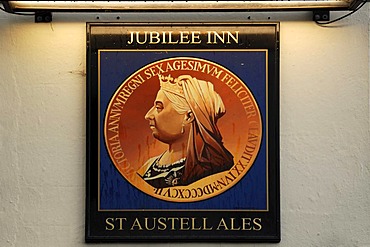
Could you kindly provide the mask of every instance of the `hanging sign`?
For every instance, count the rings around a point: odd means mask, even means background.
[[[87,27],[87,167],[86,242],[118,241],[233,241],[276,242],[280,241],[279,200],[279,38],[278,23],[222,23],[160,23],[154,24],[132,23],[89,23]]]

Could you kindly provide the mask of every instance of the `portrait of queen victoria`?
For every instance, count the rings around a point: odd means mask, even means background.
[[[159,188],[188,185],[198,180],[214,174],[228,170],[234,165],[233,159],[233,155],[224,147],[221,134],[217,126],[217,122],[226,112],[225,107],[221,98],[215,91],[212,83],[189,75],[181,75],[176,78],[171,77],[171,75],[158,75],[160,87],[153,104],[144,117],[148,122],[154,138],[167,145],[168,147],[162,154],[148,159],[137,172],[142,179],[153,187]]]

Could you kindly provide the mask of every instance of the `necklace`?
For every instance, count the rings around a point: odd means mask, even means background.
[[[163,165],[159,166],[159,161],[161,157],[159,157],[154,163],[152,167],[154,171],[159,172],[167,172],[176,167],[179,167],[184,165],[186,158],[183,158],[173,163]]]

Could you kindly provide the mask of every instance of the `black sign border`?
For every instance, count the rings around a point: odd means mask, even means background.
[[[279,171],[280,163],[279,122],[279,51],[279,23],[173,23],[87,23],[87,49],[86,53],[87,57],[86,112],[86,201],[85,242],[280,242],[280,175]],[[148,27],[148,28],[169,26],[174,28],[184,26],[198,26],[201,25],[222,27],[241,26],[246,27],[250,26],[257,27],[273,27],[274,32],[258,34],[241,47],[218,47],[222,49],[238,48],[251,49],[268,49],[268,113],[268,157],[268,208],[268,212],[248,212],[248,217],[259,217],[264,216],[264,226],[269,229],[262,234],[242,234],[236,231],[228,231],[226,235],[203,233],[205,234],[186,234],[186,230],[175,236],[170,233],[158,235],[151,235],[145,232],[130,236],[111,235],[108,231],[103,231],[97,226],[103,222],[106,217],[114,215],[120,217],[139,214],[143,217],[154,215],[159,212],[165,217],[186,217],[192,217],[195,212],[177,211],[166,212],[153,210],[147,211],[106,212],[98,210],[98,166],[99,160],[98,156],[99,124],[97,120],[99,116],[98,53],[99,49],[123,49],[121,42],[116,42],[116,37],[112,35],[93,35],[90,30],[95,27],[129,26]],[[210,217],[215,223],[221,217],[217,214],[218,210],[201,211],[202,217]],[[241,212],[235,211],[227,211],[228,217],[240,217]],[[159,49],[163,49],[168,47],[154,47]]]

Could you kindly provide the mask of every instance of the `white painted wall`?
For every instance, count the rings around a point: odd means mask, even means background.
[[[277,246],[370,246],[370,177],[369,48],[369,9],[366,5],[361,11],[331,28],[323,28],[310,21],[311,13],[295,14],[281,14],[281,124],[281,208],[282,242]],[[85,167],[85,21],[95,21],[96,15],[56,14],[51,24],[34,24],[32,17],[23,17],[0,13],[0,242],[0,246],[84,246]],[[121,15],[121,20],[188,20],[233,21],[246,20],[248,15],[215,13],[211,14],[155,14],[145,15],[131,14]],[[101,20],[115,20],[115,16],[99,15]],[[231,244],[203,244],[200,246],[234,246]],[[162,244],[159,246],[177,246],[177,244]],[[292,21],[298,18],[306,21]]]

